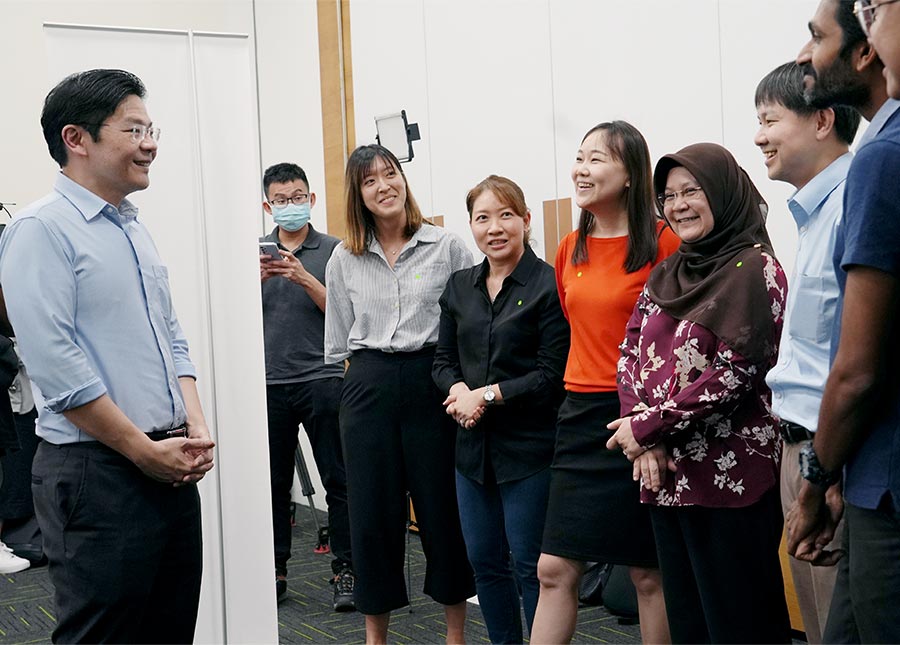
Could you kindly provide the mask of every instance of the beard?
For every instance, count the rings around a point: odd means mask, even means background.
[[[811,63],[804,63],[803,68],[805,89],[804,96],[808,104],[817,109],[822,109],[840,105],[848,106],[857,109],[867,104],[871,99],[869,87],[864,83],[853,69],[850,63],[843,55],[839,55],[830,66],[817,73]]]

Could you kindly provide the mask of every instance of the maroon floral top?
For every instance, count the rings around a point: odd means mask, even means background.
[[[781,445],[778,424],[770,409],[770,392],[765,383],[765,375],[776,362],[788,282],[778,261],[765,253],[764,273],[775,327],[772,356],[763,364],[752,364],[699,324],[675,319],[651,301],[645,288],[629,321],[618,367],[618,384],[622,415],[632,414],[631,428],[638,443],[647,447],[663,442],[677,465],[676,473],[668,472],[665,485],[657,494],[641,485],[641,502],[667,506],[744,507],[753,503],[778,482]]]

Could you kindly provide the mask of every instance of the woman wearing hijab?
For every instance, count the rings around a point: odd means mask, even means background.
[[[653,180],[666,221],[682,241],[680,249],[653,270],[629,322],[618,370],[622,417],[608,426],[616,431],[606,447],[620,449],[633,464],[635,480],[640,479],[642,502],[649,504],[673,643],[730,642],[774,643],[791,641],[778,552],[782,528],[778,491],[780,445],[777,422],[771,413],[765,375],[775,362],[787,289],[784,272],[774,256],[764,222],[766,206],[751,180],[726,149],[714,144],[695,144],[660,159]]]

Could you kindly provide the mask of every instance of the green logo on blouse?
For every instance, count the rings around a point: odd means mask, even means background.
[[[415,280],[418,280],[422,278],[422,275],[420,274],[415,274],[414,277]]]
[[[736,267],[740,268],[742,266],[743,262],[742,261],[738,261],[740,262],[737,262]]]
[[[521,299],[517,301],[517,305],[520,306],[524,305],[523,304],[523,302]]]

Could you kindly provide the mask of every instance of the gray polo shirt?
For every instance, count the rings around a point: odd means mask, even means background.
[[[315,304],[303,288],[283,277],[274,277],[261,284],[266,365],[266,384],[279,384],[304,382],[324,378],[343,377],[343,364],[325,364],[323,356],[325,315]],[[338,238],[317,232],[309,223],[309,233],[302,244],[294,253],[307,271],[324,285],[326,265],[334,249],[340,242]],[[290,251],[279,243],[276,227],[271,233],[259,240],[278,243],[280,248]]]

